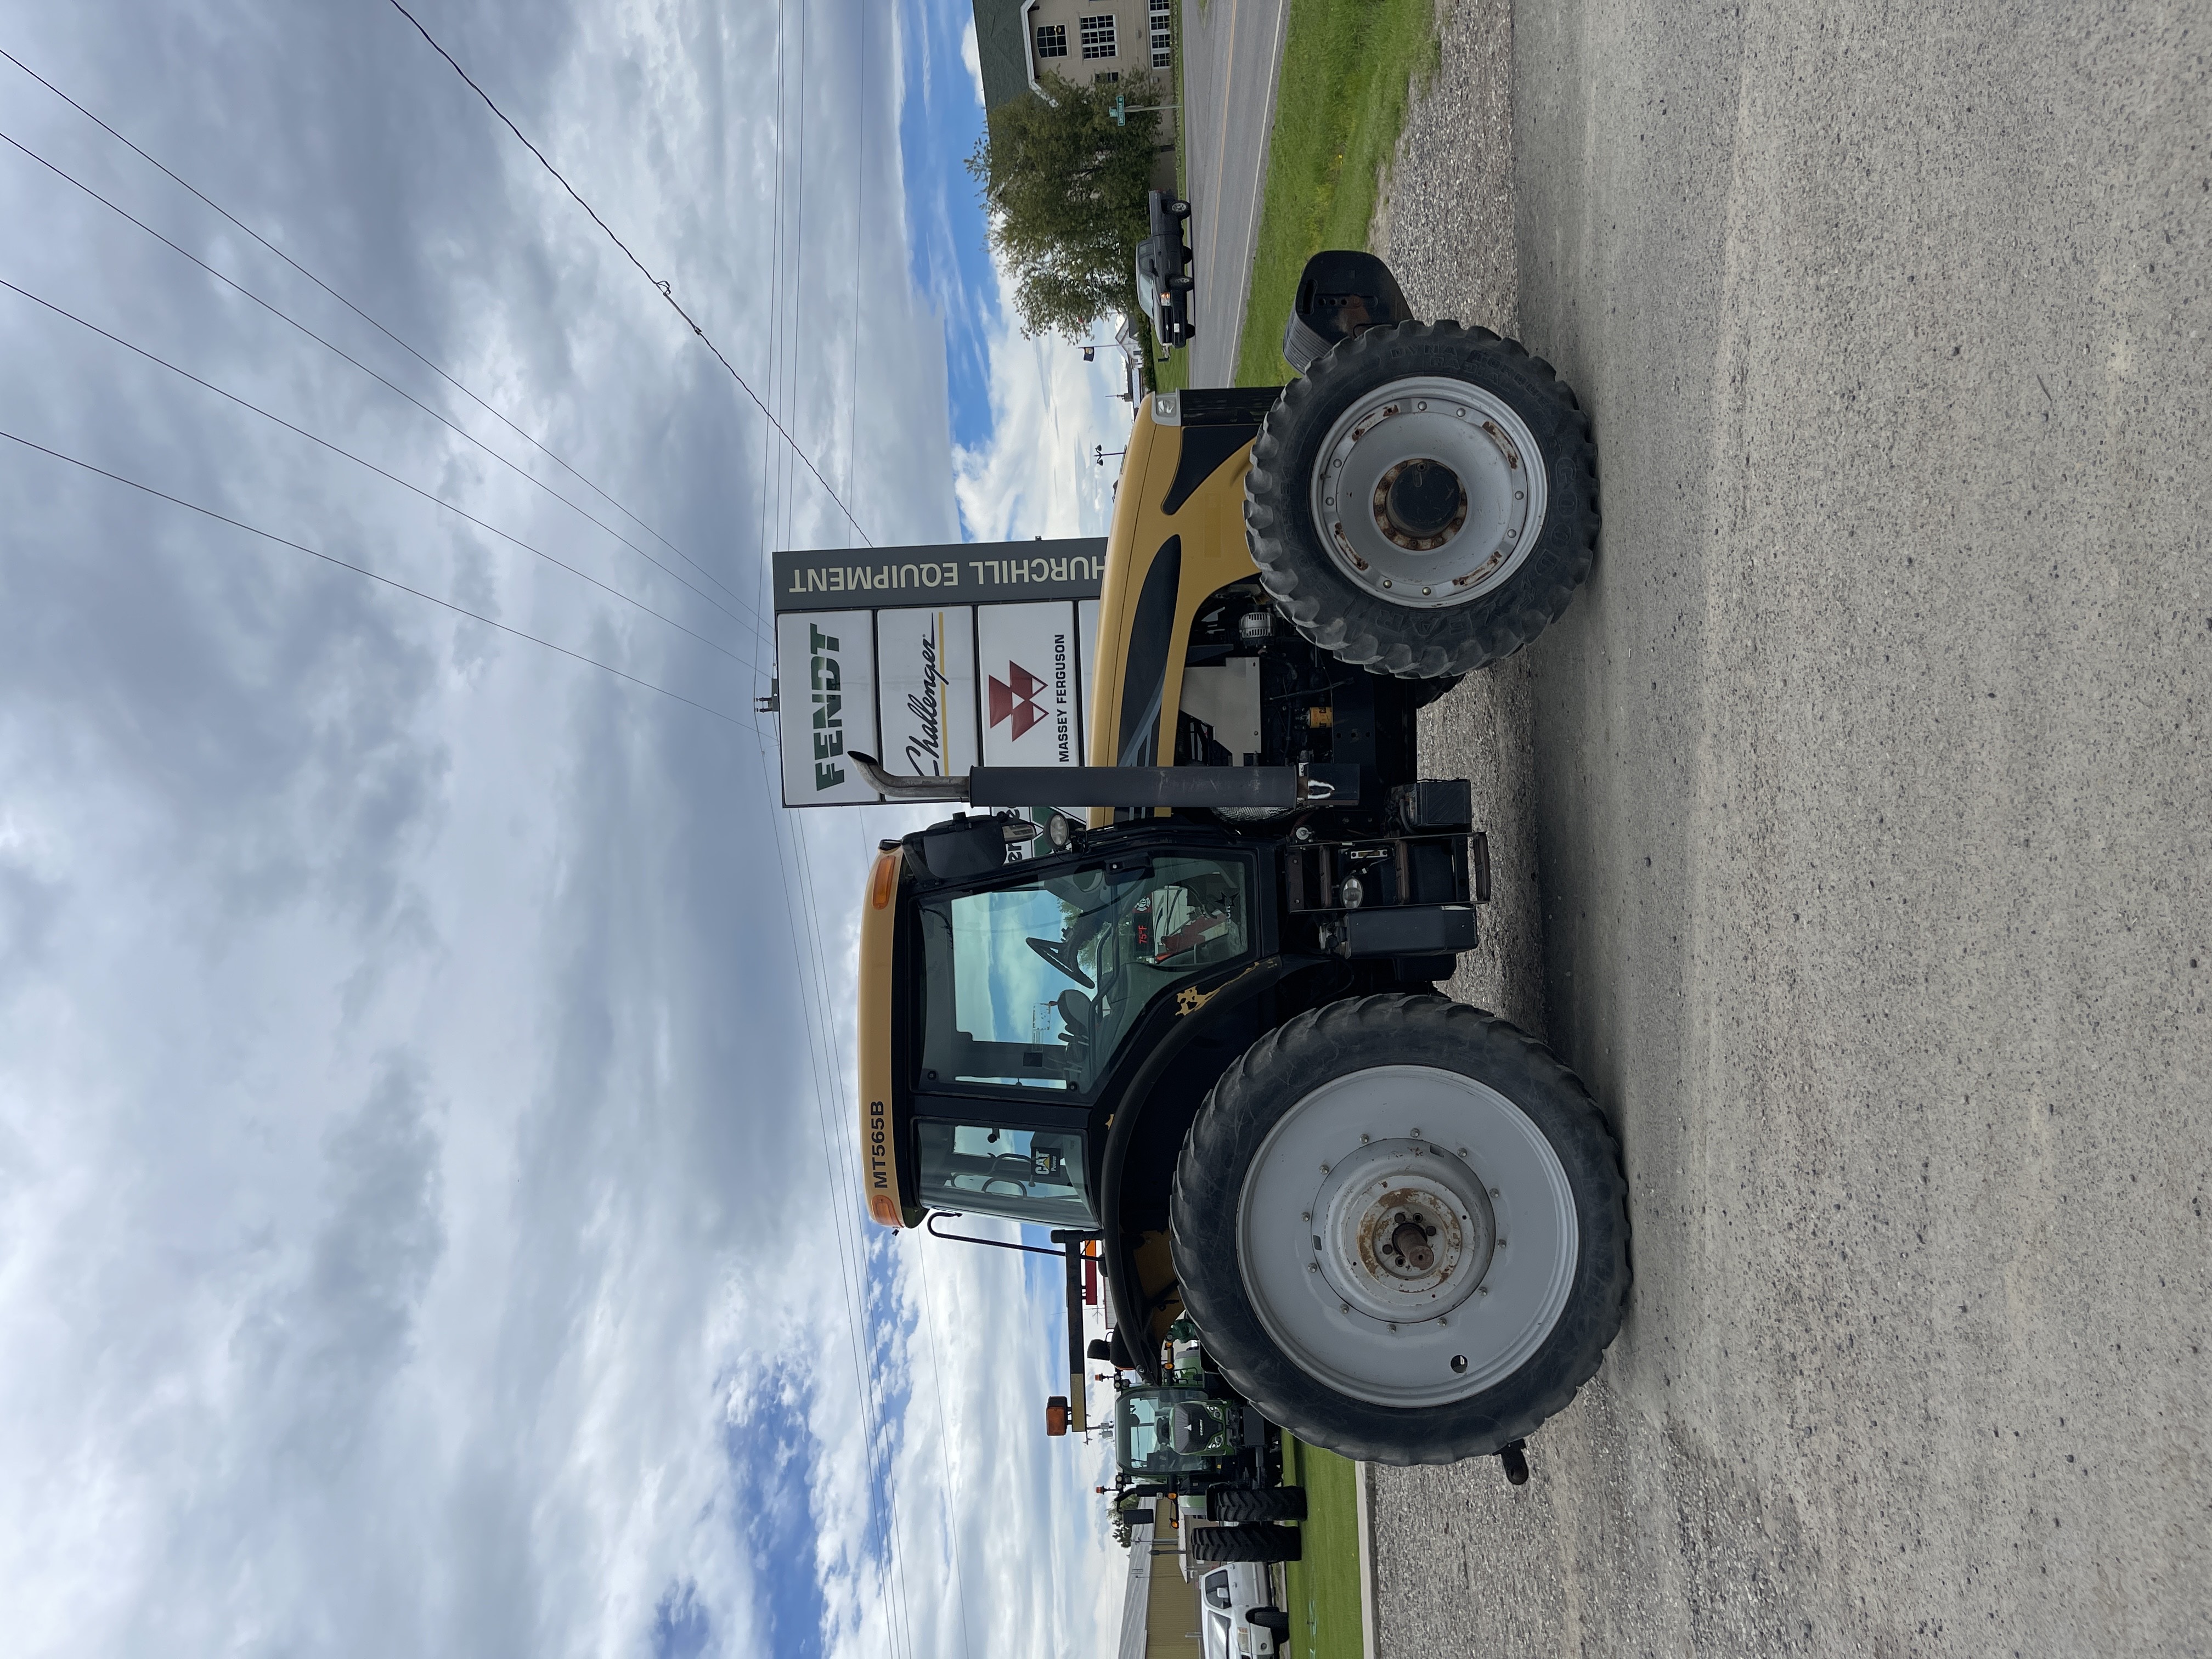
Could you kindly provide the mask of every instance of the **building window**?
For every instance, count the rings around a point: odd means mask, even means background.
[[[1152,66],[1156,69],[1170,68],[1172,37],[1172,0],[1150,0],[1149,21]]]
[[[1036,31],[1037,56],[1040,59],[1066,58],[1068,54],[1066,25],[1042,25]]]
[[[1092,76],[1093,84],[1116,84],[1121,78],[1117,70],[1098,71]]]
[[[1115,19],[1112,13],[1079,18],[1081,55],[1084,59],[1109,59],[1116,57]]]

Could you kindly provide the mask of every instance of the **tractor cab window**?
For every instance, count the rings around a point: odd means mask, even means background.
[[[1127,1389],[1117,1398],[1115,1417],[1116,1459],[1120,1468],[1132,1473],[1167,1474],[1197,1472],[1207,1468],[1207,1460],[1202,1454],[1179,1452],[1173,1446],[1171,1420],[1175,1406],[1185,1401],[1202,1397],[1198,1390],[1188,1389]]]
[[[1156,1000],[1206,969],[1246,955],[1250,939],[1247,866],[1239,860],[1164,854],[1111,868],[1102,863],[1043,869],[1023,881],[921,902],[918,913],[925,958],[924,1030],[919,1060],[924,1086],[974,1083],[1068,1094],[1091,1091],[1137,1019]]]
[[[925,1206],[945,1211],[999,1215],[1052,1227],[1091,1228],[1097,1224],[1090,1196],[1082,1135],[926,1121],[916,1124],[920,1198]]]

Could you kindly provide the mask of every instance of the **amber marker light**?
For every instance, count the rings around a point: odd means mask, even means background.
[[[871,878],[870,899],[872,908],[881,910],[891,902],[895,892],[900,859],[896,853],[884,853],[878,855]]]

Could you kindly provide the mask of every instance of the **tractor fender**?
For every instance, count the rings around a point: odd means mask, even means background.
[[[1109,1308],[1115,1323],[1147,1382],[1159,1382],[1158,1348],[1146,1334],[1153,1306],[1149,1304],[1139,1274],[1134,1245],[1120,1222],[1123,1179],[1130,1152],[1144,1124],[1145,1109],[1161,1077],[1197,1036],[1213,1028],[1247,1001],[1275,985],[1287,973],[1310,964],[1300,958],[1285,959],[1280,953],[1251,963],[1207,995],[1202,1003],[1176,1021],[1121,1091],[1112,1113],[1101,1160],[1100,1218],[1107,1266]]]

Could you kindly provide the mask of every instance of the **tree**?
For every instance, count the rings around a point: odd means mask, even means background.
[[[1121,124],[1112,114],[1117,100],[1137,106],[1163,101],[1152,77],[1139,75],[1121,83],[1079,85],[1048,72],[1042,81],[1047,97],[1018,98],[990,112],[986,135],[966,163],[981,190],[994,243],[1014,276],[1018,308],[1025,332],[1083,336],[1097,319],[1111,313],[1137,315],[1133,263],[1136,246],[1148,232],[1147,197],[1159,117],[1156,110],[1131,110]]]

